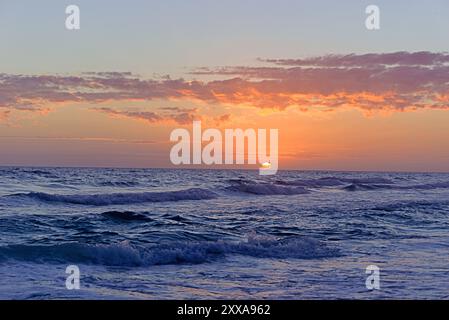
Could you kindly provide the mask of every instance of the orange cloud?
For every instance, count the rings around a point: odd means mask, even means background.
[[[290,59],[260,60],[275,66],[245,67],[201,68],[191,73],[198,76],[213,75],[233,78],[213,81],[189,81],[182,79],[142,79],[130,73],[106,72],[99,73],[91,72],[76,76],[32,76],[0,74],[0,109],[41,110],[48,104],[69,103],[87,103],[122,102],[181,99],[201,101],[207,103],[217,103],[283,110],[289,107],[298,107],[301,111],[319,107],[331,110],[341,107],[350,107],[372,112],[378,110],[403,111],[426,108],[445,109],[449,108],[449,54],[443,53],[419,52],[414,53],[398,52],[394,53],[374,54],[329,55],[302,59]],[[154,111],[120,111],[121,115],[152,121],[165,121],[169,118],[178,123],[185,123],[191,119],[192,113],[159,114]],[[116,111],[103,109],[111,114]]]

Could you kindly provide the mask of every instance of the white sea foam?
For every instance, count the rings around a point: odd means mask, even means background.
[[[117,266],[141,266],[188,263],[193,264],[209,262],[228,255],[244,255],[258,258],[295,259],[313,259],[339,256],[339,251],[335,248],[328,247],[323,243],[314,239],[302,237],[294,237],[281,240],[271,239],[257,239],[252,238],[242,242],[218,241],[186,242],[171,242],[146,247],[125,242],[114,244],[91,244],[69,243],[54,245],[13,245],[0,247],[0,260],[12,259],[46,263],[53,262],[60,263],[71,262]]]

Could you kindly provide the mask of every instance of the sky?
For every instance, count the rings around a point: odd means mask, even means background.
[[[387,171],[449,171],[449,41],[449,1],[336,1],[238,0],[216,1],[197,0],[185,1],[80,1],[24,1],[0,0],[0,165],[134,167],[169,167],[170,133],[175,128],[191,128],[193,120],[201,120],[204,128],[279,128],[279,169],[362,170]],[[72,3],[80,7],[81,30],[65,29],[65,8]],[[380,30],[367,30],[365,8],[372,3],[380,7]]]

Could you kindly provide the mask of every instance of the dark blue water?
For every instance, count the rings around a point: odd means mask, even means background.
[[[259,176],[257,171],[129,169],[23,168],[0,168],[0,298],[15,299],[83,298],[154,299],[177,298],[270,298],[274,299],[343,298],[449,298],[449,174],[317,172],[283,171],[274,176]],[[376,264],[381,270],[381,290],[369,291],[365,285],[365,267]],[[81,271],[81,290],[67,290],[65,286],[65,267],[75,264]]]

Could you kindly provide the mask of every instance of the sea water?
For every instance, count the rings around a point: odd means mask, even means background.
[[[405,173],[282,171],[273,176],[259,176],[258,171],[222,170],[61,168],[24,168],[2,167],[0,171],[0,299],[42,299],[65,298],[93,299],[330,299],[449,298],[449,173]],[[368,265],[377,265],[380,271],[380,290],[370,290],[365,286]],[[66,267],[76,265],[80,271],[80,290],[66,289]]]

